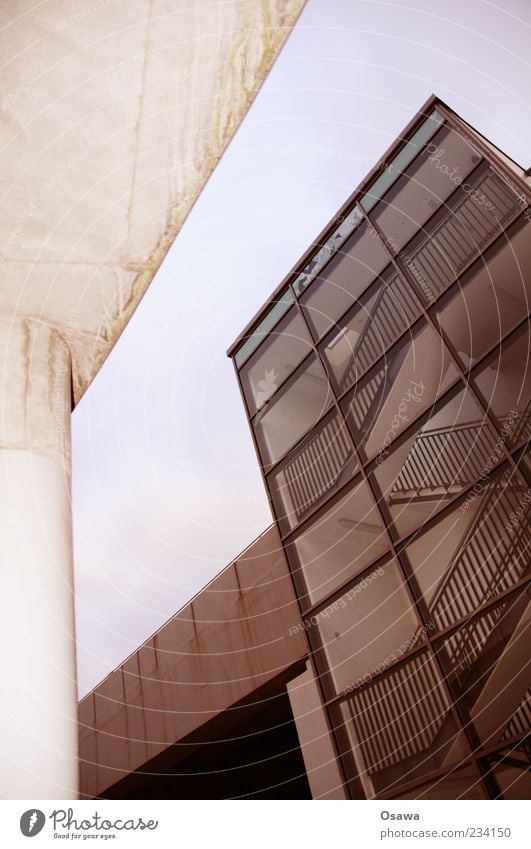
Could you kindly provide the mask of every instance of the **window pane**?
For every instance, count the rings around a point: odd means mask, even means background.
[[[500,235],[505,224],[519,209],[518,199],[507,183],[487,166],[477,169],[466,184],[452,195],[444,206],[427,224],[425,229],[398,255],[398,261],[405,269],[424,301],[432,303],[496,237]]]
[[[462,709],[470,719],[482,744],[487,746],[517,736],[524,735],[530,731],[531,701],[529,690],[529,633],[531,602],[531,590],[528,588],[500,602],[465,624],[442,644],[439,654],[447,670],[447,681]]]
[[[405,553],[425,601],[431,623],[438,629],[443,629],[468,616],[494,596],[508,589],[523,577],[528,566],[531,542],[531,530],[528,519],[531,492],[522,478],[508,469],[484,482],[480,482],[460,505],[406,548]]]
[[[389,672],[382,675],[341,704],[341,712],[350,738],[360,777],[368,796],[384,790],[389,792],[403,784],[432,771],[450,766],[468,754],[468,748],[450,713],[450,704],[434,664],[425,652],[421,652]]]
[[[347,390],[392,344],[420,314],[421,308],[409,285],[404,281],[400,275],[394,272],[385,280],[375,283],[362,303],[357,304],[334,329],[322,344],[322,354],[327,363],[332,380],[340,394]]]
[[[319,273],[333,255],[343,244],[346,240],[357,227],[363,219],[363,214],[359,207],[355,207],[340,223],[326,242],[315,254],[297,277],[293,284],[296,295],[300,295],[309,284]]]
[[[241,369],[240,374],[243,389],[251,415],[263,406],[311,350],[311,341],[301,314],[292,309],[264,341],[256,352]]]
[[[438,320],[466,367],[474,363],[490,349],[516,324],[528,314],[531,301],[531,223],[517,229],[513,228],[509,243],[503,236],[496,245],[499,249],[486,263],[482,260],[471,272],[471,279],[461,281],[461,285],[455,289],[452,300],[439,311]]]
[[[293,293],[288,289],[282,294],[256,329],[242,345],[235,354],[234,359],[237,366],[241,367],[264,340],[271,329],[277,322],[287,311],[294,300]]]
[[[336,413],[327,417],[315,427],[301,445],[297,447],[282,465],[281,470],[271,476],[269,483],[277,516],[283,532],[286,533],[304,519],[310,510],[314,509],[336,489],[345,483],[357,468],[357,463],[353,455],[352,443],[344,423]]]
[[[387,166],[384,173],[371,185],[360,202],[366,211],[370,211],[396,179],[401,172],[408,166],[418,153],[432,137],[444,120],[443,116],[436,109],[423,123],[406,144]]]
[[[362,481],[344,497],[319,518],[292,544],[305,581],[311,603],[316,603],[331,593],[344,582],[361,571],[369,563],[389,548],[389,541],[367,486]]]
[[[445,502],[467,488],[501,459],[501,449],[496,444],[496,438],[481,409],[468,390],[462,390],[439,410],[412,436],[391,453],[372,474],[399,536],[407,533],[420,525],[444,506]]]
[[[254,420],[254,424],[264,466],[274,463],[282,458],[287,452],[322,416],[331,402],[331,395],[328,382],[323,371],[316,358],[312,358],[309,364],[292,380],[288,381],[269,403],[265,404]]]
[[[507,343],[490,358],[487,364],[475,378],[475,383],[497,417],[503,438],[510,448],[514,448],[529,439],[531,435],[531,340],[528,324],[513,342]]]
[[[480,156],[457,131],[445,124],[436,134],[405,172],[377,205],[370,216],[384,235],[393,251],[399,251],[415,234],[459,185],[459,180],[464,182],[469,174],[479,163]]]
[[[355,440],[365,457],[369,458],[381,451],[389,453],[389,447],[399,434],[432,405],[438,395],[442,394],[458,376],[458,372],[440,336],[430,327],[423,325],[393,348],[382,361],[355,388],[345,405],[345,412]]]
[[[405,793],[401,793],[393,798],[399,799],[414,799],[423,800],[427,799],[440,800],[462,800],[489,799],[490,797],[485,788],[483,783],[472,766],[468,766],[462,769],[455,770],[451,774],[441,777],[434,781],[420,786]]]
[[[365,222],[355,232],[324,268],[320,277],[316,279],[300,299],[301,304],[317,338],[321,337],[329,328],[352,304],[389,263],[389,253],[372,230]]]
[[[323,649],[334,685],[336,694],[350,686],[357,687],[368,681],[416,645],[422,637],[417,617],[410,603],[402,575],[396,560],[382,565],[367,573],[336,601],[332,602],[316,616]]]

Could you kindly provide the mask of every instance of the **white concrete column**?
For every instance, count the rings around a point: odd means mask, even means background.
[[[15,319],[0,313],[0,650],[2,658],[0,676],[0,798],[37,799],[77,798],[78,794],[77,721],[71,507],[70,496],[70,438],[71,386],[69,349],[59,331],[36,319]]]
[[[320,693],[311,662],[308,660],[306,671],[288,683],[287,688],[301,750],[313,799],[332,800],[344,800],[348,798],[344,788],[342,776],[328,726]]]

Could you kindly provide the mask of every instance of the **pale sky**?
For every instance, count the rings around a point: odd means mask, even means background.
[[[310,0],[257,99],[179,235],[140,306],[97,378],[73,415],[73,477],[79,690],[86,692],[136,648],[272,521],[234,374],[224,351],[431,93],[435,93],[524,167],[531,165],[529,99],[531,80],[528,61],[531,17],[531,0],[444,0]]]

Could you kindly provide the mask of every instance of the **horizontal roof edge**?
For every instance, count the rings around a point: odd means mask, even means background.
[[[440,106],[448,115],[467,127],[487,143],[486,137],[477,130],[450,107],[437,95],[432,94],[425,102],[348,198],[342,206],[315,239],[251,319],[226,351],[227,357],[232,358],[245,340],[257,326],[265,315],[272,304],[277,300],[291,280],[295,278],[302,270],[315,252],[327,239],[332,233],[338,219],[342,216],[356,204],[381,172],[382,163],[386,162],[397,154],[400,149],[405,145],[419,123],[427,117],[434,108]],[[502,156],[507,155],[493,144]],[[519,167],[519,163],[512,160]]]

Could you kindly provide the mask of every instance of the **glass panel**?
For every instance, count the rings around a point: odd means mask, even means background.
[[[336,694],[349,687],[356,688],[369,681],[376,675],[392,664],[420,641],[423,635],[416,615],[410,603],[403,576],[395,560],[379,566],[366,574],[338,599],[332,602],[311,620],[312,624],[317,620],[321,641]]]
[[[531,438],[531,352],[529,324],[522,330],[514,341],[507,343],[490,358],[486,365],[473,380],[497,417],[502,435],[508,447],[514,448]]]
[[[293,302],[294,298],[293,293],[288,288],[279,298],[253,333],[242,345],[235,354],[234,359],[237,367],[241,367],[259,346],[277,322],[287,311]]]
[[[347,390],[392,344],[419,316],[421,308],[409,285],[398,273],[394,272],[372,286],[363,302],[356,305],[334,329],[322,344],[321,351],[327,364],[332,381],[340,394]]]
[[[524,745],[497,753],[491,760],[493,762],[496,756],[499,760],[499,764],[491,770],[502,795],[503,799],[526,800],[531,799],[531,772],[529,768],[531,757],[531,748],[529,744]]]
[[[440,800],[462,800],[489,799],[490,797],[485,788],[483,782],[478,776],[473,766],[471,765],[461,769],[456,770],[450,774],[406,792],[395,796],[396,799],[414,799],[423,800],[427,799]]]
[[[393,251],[397,252],[408,242],[442,204],[461,184],[480,161],[480,156],[459,133],[448,125],[443,125],[405,172],[377,205],[371,214],[371,218],[381,231]]]
[[[319,518],[292,544],[305,581],[311,603],[317,603],[331,593],[344,582],[361,571],[369,563],[389,548],[388,538],[366,483],[361,482]]]
[[[506,223],[518,210],[518,199],[506,182],[487,166],[479,167],[460,190],[455,192],[427,224],[425,229],[398,255],[398,261],[408,273],[423,300],[431,304],[501,232]]]
[[[421,652],[379,677],[341,704],[342,717],[349,735],[361,782],[369,797],[384,790],[388,792],[431,771],[450,766],[470,754],[463,735],[458,729],[451,714],[449,701],[433,663],[426,652]]]
[[[303,319],[299,312],[292,309],[267,337],[260,347],[240,371],[241,382],[251,415],[265,404],[310,351],[312,344]]]
[[[367,212],[371,210],[375,204],[383,195],[402,172],[411,162],[423,146],[427,143],[444,121],[443,116],[435,109],[428,118],[419,128],[407,143],[387,166],[384,173],[372,184],[360,202]]]
[[[318,424],[282,465],[282,469],[271,476],[269,482],[276,513],[283,532],[286,533],[302,521],[310,510],[314,509],[336,489],[345,483],[358,467],[354,457],[351,441],[346,426],[337,414],[333,414]]]
[[[531,223],[516,230],[512,227],[512,234],[509,242],[504,236],[496,245],[498,251],[486,261],[482,260],[471,272],[471,277],[455,289],[452,300],[439,311],[438,320],[466,368],[476,362],[512,328],[528,314],[531,300]]]
[[[524,480],[507,469],[484,482],[479,482],[463,502],[428,531],[420,536],[406,548],[405,553],[428,608],[430,621],[436,629],[443,629],[468,616],[494,596],[507,590],[522,578],[528,566],[531,531],[527,518],[531,494]]]
[[[363,219],[363,215],[360,209],[356,206],[339,225],[321,248],[312,258],[298,276],[293,284],[296,295],[300,295],[309,284],[318,274],[334,253],[338,250],[348,237]]]
[[[447,670],[447,681],[460,705],[470,718],[481,742],[486,745],[525,734],[530,732],[531,702],[529,689],[529,627],[531,616],[531,589],[528,588],[491,607],[484,613],[469,621],[444,642],[439,652]]]
[[[424,325],[397,345],[355,388],[345,405],[345,413],[356,442],[365,458],[370,458],[383,450],[380,463],[389,452],[389,447],[399,434],[432,405],[438,395],[442,394],[458,376],[458,372],[441,338],[431,327]]]
[[[322,274],[303,295],[300,301],[317,338],[321,337],[337,319],[341,317],[352,304],[389,263],[389,254],[374,230],[364,223],[354,233],[324,269]]]
[[[405,441],[386,458],[372,474],[398,535],[404,535],[420,525],[444,506],[445,502],[465,489],[499,462],[501,455],[496,449],[496,438],[482,411],[469,390],[462,390],[433,415],[416,433]]]
[[[254,420],[254,425],[264,466],[274,463],[281,459],[294,444],[320,419],[331,402],[331,391],[323,370],[316,358],[312,357],[309,364],[297,373],[294,379],[289,380],[269,402],[265,404]]]

